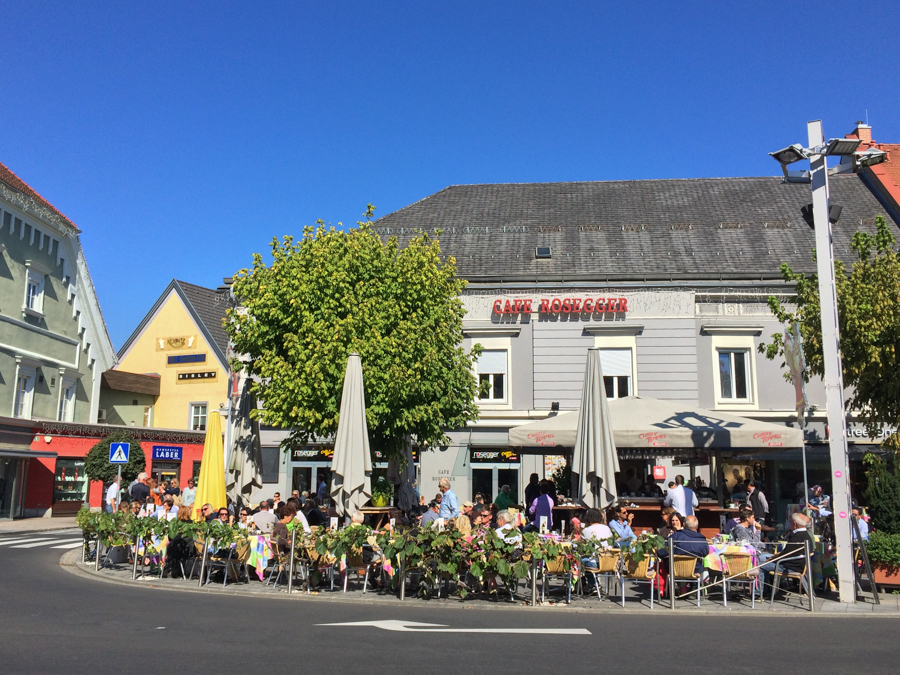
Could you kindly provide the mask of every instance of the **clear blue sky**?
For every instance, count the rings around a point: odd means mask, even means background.
[[[114,345],[119,348],[172,278],[214,287],[267,249],[272,237],[298,233],[317,219],[354,223],[371,201],[382,216],[450,185],[472,183],[775,175],[779,168],[765,153],[805,139],[805,122],[822,118],[827,136],[843,135],[868,114],[877,141],[900,142],[900,43],[893,38],[900,20],[897,3],[771,2],[427,2],[41,2],[4,2],[0,23],[0,159],[83,229],[82,241]]]

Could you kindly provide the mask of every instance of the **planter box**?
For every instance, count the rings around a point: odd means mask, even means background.
[[[879,585],[893,585],[900,586],[900,567],[891,567],[878,563],[872,562],[875,583]]]

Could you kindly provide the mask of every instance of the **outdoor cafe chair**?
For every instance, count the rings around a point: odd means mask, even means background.
[[[627,580],[638,584],[647,583],[650,587],[650,604],[652,609],[654,605],[654,591],[656,578],[657,574],[656,569],[656,556],[651,553],[647,553],[639,563],[630,557],[626,557],[624,564],[624,570],[621,581],[621,606],[625,607],[625,581]]]
[[[309,564],[307,569],[309,573],[314,570],[320,572],[325,571],[329,574],[330,590],[334,590],[334,568],[337,562],[333,555],[327,553],[322,555],[317,552],[313,545],[306,548]]]
[[[703,572],[698,573],[694,570],[699,557],[691,555],[675,555],[673,558],[673,568],[670,572],[669,583],[673,584],[682,583],[697,584],[697,607],[700,607],[702,581],[704,576]]]
[[[770,599],[770,604],[774,604],[775,596],[776,592],[780,587],[782,580],[786,579],[798,582],[800,602],[803,607],[803,593],[805,592],[809,603],[813,602],[812,588],[810,590],[807,580],[807,574],[808,558],[800,571],[789,570],[782,567],[781,564],[776,564]],[[805,554],[799,554],[806,558]],[[788,559],[783,557],[782,561]],[[792,559],[797,556],[791,556]]]
[[[363,595],[367,590],[370,571],[374,571],[376,564],[373,560],[366,564],[364,561],[362,548],[355,548],[347,554],[346,566],[344,571],[343,592],[347,592],[349,577],[351,573],[355,574],[358,581],[360,576],[363,576]]]
[[[546,593],[546,587],[548,579],[552,577],[564,578],[567,592],[567,603],[571,603],[571,592],[573,572],[572,569],[566,570],[565,565],[567,556],[565,552],[551,559],[543,561],[541,567],[541,576],[542,580],[541,591],[541,601],[544,602]],[[563,544],[563,549],[571,552],[571,544]]]
[[[621,549],[608,549],[606,550],[599,550],[597,556],[597,566],[585,565],[584,573],[592,576],[597,593],[598,599],[602,600],[599,581],[600,578],[604,578],[606,587],[606,596],[610,598],[610,578],[615,579],[617,584],[620,578],[619,563],[621,555]]]
[[[727,606],[728,592],[729,586],[733,584],[747,584],[750,592],[752,608],[755,608],[755,601],[760,574],[758,569],[754,569],[753,561],[754,557],[751,553],[741,553],[737,552],[731,553],[725,552],[722,557],[725,564],[725,571],[723,576],[724,592],[724,605]]]

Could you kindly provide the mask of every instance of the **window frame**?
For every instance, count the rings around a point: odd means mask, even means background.
[[[756,367],[756,345],[752,336],[742,335],[722,335],[712,337],[711,354],[715,408],[720,409],[758,409],[759,405],[757,368]],[[746,370],[747,386],[747,398],[727,398],[722,395],[722,381],[720,367],[720,353],[744,353]],[[732,391],[736,393],[736,385],[734,381],[734,361],[732,356]]]
[[[209,401],[204,401],[202,402],[198,401],[189,403],[189,408],[188,429],[192,431],[206,431],[206,429],[209,417]],[[201,406],[204,408],[203,420],[204,420],[202,429],[194,427],[194,409]]]
[[[606,335],[600,334],[595,336],[594,347],[600,350],[631,350],[631,364],[630,387],[629,396],[639,396],[638,388],[637,367],[637,354],[636,335]],[[616,389],[618,386],[618,382],[616,382]]]
[[[75,417],[75,411],[77,396],[77,380],[68,378],[61,378],[60,380],[57,410],[57,421],[64,422],[73,422]],[[71,400],[66,406],[65,410],[63,410],[63,404],[67,401],[66,392],[71,389]]]
[[[503,351],[506,355],[506,369],[504,387],[504,395],[502,399],[489,398],[485,399],[479,398],[477,390],[475,401],[481,409],[512,409],[512,383],[513,379],[511,373],[511,342],[509,338],[474,338],[471,343],[481,345],[483,351]],[[476,386],[480,388],[481,374],[495,376],[497,373],[480,373],[478,367],[478,361],[474,360],[472,365]],[[491,383],[493,390],[493,377]]]
[[[51,270],[31,260],[25,260],[26,271],[25,278],[25,285],[22,310],[24,314],[30,315],[39,318],[44,317],[44,310],[43,305],[47,281],[47,277],[51,274]],[[30,290],[32,286],[36,287],[37,291],[34,295],[34,302],[29,306]]]
[[[15,386],[13,400],[12,413],[12,417],[18,419],[32,419],[33,413],[34,392],[37,375],[37,368],[23,363],[17,363]],[[20,385],[21,379],[25,379],[29,382],[23,395]],[[21,406],[22,414],[18,414]]]

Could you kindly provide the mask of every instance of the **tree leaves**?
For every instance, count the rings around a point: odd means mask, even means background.
[[[844,386],[852,391],[847,402],[848,408],[860,414],[868,435],[877,439],[883,426],[897,427],[900,422],[900,290],[900,264],[893,234],[882,216],[877,216],[875,233],[858,232],[854,234],[851,247],[857,257],[848,275],[844,261],[835,261],[840,337]],[[783,279],[796,284],[796,293],[785,306],[776,297],[769,297],[768,305],[778,319],[786,325],[799,321],[807,367],[806,375],[824,376],[818,277],[796,273],[786,264],[781,265]],[[776,333],[769,344],[760,344],[759,350],[771,360],[784,355],[782,336]],[[900,448],[900,437],[895,433],[885,440],[885,444],[896,449]]]
[[[337,427],[345,366],[350,353],[360,353],[364,376],[370,445],[388,458],[398,456],[409,438],[426,448],[446,443],[444,430],[461,427],[477,417],[476,385],[471,368],[477,352],[462,350],[462,318],[465,313],[460,298],[466,282],[457,278],[453,259],[441,263],[439,242],[421,233],[400,249],[395,238],[383,243],[366,221],[343,233],[318,222],[315,228],[306,227],[299,242],[290,237],[272,241],[272,264],[266,267],[260,255],[253,256],[253,268],[236,273],[233,289],[242,306],[228,312],[226,326],[237,353],[245,355],[250,373],[254,376],[252,391],[265,405],[256,414],[262,423],[292,430],[289,443],[307,443],[312,437],[332,437]]]
[[[116,479],[119,465],[109,463],[109,450],[112,442],[124,442],[130,444],[128,463],[121,465],[123,483],[127,484],[134,480],[140,472],[144,471],[146,464],[145,456],[139,441],[134,438],[126,431],[116,431],[109,436],[92,447],[85,458],[85,473],[90,480],[111,483]]]

